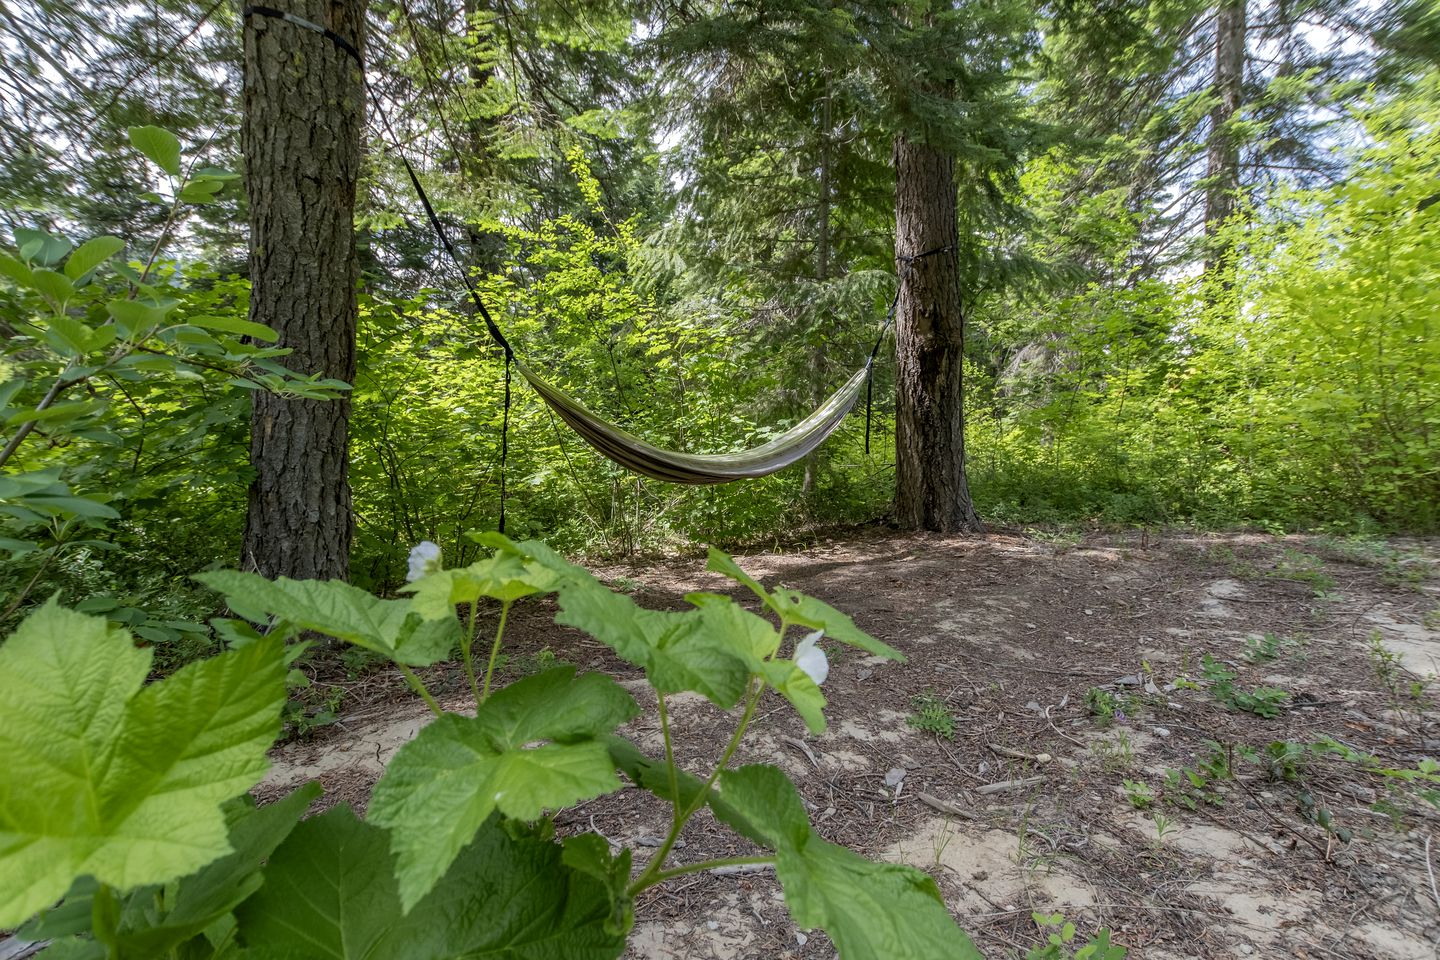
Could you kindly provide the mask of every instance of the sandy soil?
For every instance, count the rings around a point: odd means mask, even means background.
[[[1430,960],[1440,959],[1440,812],[1388,780],[1339,759],[1314,758],[1291,780],[1244,756],[1277,741],[1312,743],[1325,734],[1401,770],[1440,753],[1440,542],[1375,544],[1253,535],[1008,533],[977,537],[900,536],[872,529],[794,549],[737,558],[767,584],[783,583],[827,600],[911,658],[903,667],[832,646],[827,734],[812,738],[783,700],[767,699],[735,762],[775,762],[796,781],[822,834],[870,856],[913,864],[934,874],[956,917],[988,957],[1015,957],[1043,940],[1031,911],[1061,912],[1087,935],[1104,926],[1137,958],[1277,957]],[[631,960],[825,960],[836,954],[822,932],[800,932],[789,919],[772,874],[687,876],[641,895]],[[384,763],[428,718],[384,671],[356,680],[331,678],[349,691],[342,722],[279,748],[262,793],[275,795],[313,776],[327,786],[326,800],[361,807]],[[538,602],[514,614],[507,675],[533,669],[541,653],[613,674],[633,691],[647,712],[623,732],[658,753],[654,702],[640,675],[590,638],[550,623],[553,607]],[[669,809],[639,790],[629,789],[560,815],[561,830],[591,829],[646,854],[666,831]],[[597,573],[650,607],[675,607],[689,590],[728,590],[730,584],[688,559],[602,568]],[[681,763],[704,772],[735,721],[696,696],[670,702]],[[1225,707],[1202,680],[1204,653],[1236,672],[1236,688],[1275,687],[1289,694],[1273,719]],[[744,844],[702,814],[692,821],[673,863],[748,852]],[[1215,780],[1192,811],[1166,787],[1167,771],[1200,768],[1207,757],[1229,763],[1236,776]],[[955,719],[953,740],[911,725],[919,697]],[[447,665],[427,677],[450,706],[462,704],[458,671]],[[1120,707],[1115,717],[1097,716],[1086,696]],[[1335,833],[1316,824],[1317,810],[1327,812]]]

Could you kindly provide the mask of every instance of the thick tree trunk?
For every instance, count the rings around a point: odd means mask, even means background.
[[[281,361],[293,370],[353,382],[355,369],[357,259],[353,223],[364,98],[359,68],[326,37],[280,20],[252,16],[245,40],[243,137],[251,235],[251,319],[277,329],[280,345],[294,351]],[[286,399],[258,391],[253,398],[251,461],[256,474],[250,488],[241,566],[268,576],[346,578],[354,523],[348,479],[349,399],[326,401]],[[361,49],[366,0],[285,0],[286,11],[325,26]]]
[[[896,246],[901,282],[896,318],[896,425],[897,521],[904,527],[950,532],[984,530],[969,494],[965,462],[962,359],[963,355],[963,321],[957,245],[956,193],[953,159],[933,147],[909,142],[902,136],[895,140],[894,158],[896,181]],[[915,260],[908,270],[903,259],[940,248],[947,250]]]
[[[1218,101],[1211,114],[1211,127],[1207,150],[1207,182],[1205,221],[1206,255],[1205,268],[1207,275],[1226,262],[1228,253],[1213,235],[1234,211],[1240,188],[1240,152],[1238,140],[1227,131],[1227,126],[1239,111],[1242,103],[1246,47],[1246,0],[1225,0],[1217,10],[1214,76],[1214,86]]]

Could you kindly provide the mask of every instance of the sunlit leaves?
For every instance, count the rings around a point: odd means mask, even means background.
[[[518,960],[611,960],[624,950],[629,909],[623,895],[623,874],[606,863],[597,850],[562,845],[488,821],[432,891],[404,914],[384,830],[359,820],[343,805],[300,825],[279,848],[264,872],[264,885],[238,912],[240,940],[260,957],[314,960],[454,960],[467,957]]]
[[[398,752],[375,790],[369,813],[372,822],[391,829],[402,900],[408,910],[431,888],[494,810],[525,820],[619,788],[614,766],[602,737],[637,713],[635,702],[612,680],[596,673],[575,677],[573,667],[563,667],[521,680],[490,696],[473,719],[448,713],[434,721]]]
[[[280,642],[269,640],[186,667],[167,679],[141,687],[150,667],[150,652],[134,648],[128,635],[98,619],[66,610],[52,603],[31,615],[0,649],[0,737],[6,761],[0,768],[0,926],[11,926],[63,895],[75,878],[90,875],[121,890],[173,880],[231,851],[220,804],[254,786],[266,767],[265,752],[279,730],[279,713],[285,697]]]
[[[179,142],[175,135],[162,128],[154,126],[137,126],[129,128],[128,133],[133,146],[164,171],[174,177],[179,177],[182,173],[180,160],[181,151]]]
[[[722,798],[745,818],[736,828],[758,829],[777,856],[777,875],[784,890],[787,909],[801,928],[823,927],[845,960],[931,960],[938,957],[979,960],[980,954],[951,918],[933,878],[908,866],[872,862],[813,834],[797,791],[780,770],[769,766],[748,766],[723,773],[720,782]],[[724,819],[727,811],[721,807],[716,813]]]
[[[380,599],[365,591],[340,581],[293,580],[281,577],[274,581],[253,574],[236,571],[215,571],[196,575],[195,579],[224,594],[234,611],[258,623],[275,616],[307,630],[319,632],[375,652],[406,666],[427,666],[446,658],[459,638],[459,626],[455,620],[424,621],[406,601]]]

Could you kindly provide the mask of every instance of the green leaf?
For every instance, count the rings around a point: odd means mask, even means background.
[[[378,599],[366,591],[340,581],[293,580],[283,577],[273,582],[258,575],[236,571],[216,571],[198,574],[193,578],[225,595],[234,611],[255,622],[263,622],[270,616],[277,616],[304,629],[322,633],[386,656],[395,662],[409,666],[427,666],[446,659],[459,637],[460,626],[453,617],[445,621],[425,621],[412,611],[408,601]]]
[[[769,592],[764,589],[762,585],[747,573],[727,554],[711,546],[708,552],[707,570],[719,573],[747,587],[769,607],[779,613]]]
[[[236,334],[267,342],[277,342],[278,333],[266,325],[234,317],[218,316],[198,316],[187,318],[186,323],[206,329]]]
[[[783,888],[787,909],[801,928],[824,927],[843,960],[932,960],[939,957],[957,960],[982,960],[970,938],[953,923],[933,878],[906,865],[875,863],[813,834],[797,791],[781,771],[768,765],[744,767],[723,773],[720,780],[720,795],[744,816],[747,823],[758,826],[777,855],[777,875]]]
[[[787,589],[779,589],[773,593],[776,612],[790,622],[816,629],[823,630],[826,636],[866,651],[871,654],[904,663],[906,659],[900,651],[872,637],[857,627],[849,616],[815,598]]]
[[[132,335],[163,324],[176,303],[152,304],[136,300],[118,299],[106,303],[107,310],[127,335]]]
[[[154,126],[137,126],[128,128],[129,138],[133,146],[168,174],[177,177],[181,175],[181,151],[178,139],[167,130]]]
[[[44,320],[51,334],[51,343],[60,353],[78,356],[89,352],[92,338],[90,328],[80,321],[66,314],[57,314]]]
[[[55,236],[41,230],[26,228],[16,228],[14,234],[22,259],[46,267],[58,264],[71,249],[72,245],[68,239]]]
[[[8,277],[23,287],[34,289],[33,274],[31,268],[22,261],[5,253],[0,252],[0,275]]]
[[[73,297],[75,290],[72,281],[63,274],[47,268],[38,268],[32,272],[32,286],[44,296],[58,309],[62,307]]]
[[[12,413],[5,421],[9,425],[30,422],[46,422],[77,417],[100,408],[103,404],[95,399],[54,404],[45,409],[23,408]]]
[[[225,186],[222,182],[215,180],[193,180],[185,184],[178,195],[179,199],[188,203],[202,204],[214,202],[215,196]]]
[[[528,835],[514,836],[493,821],[484,826],[437,887],[404,916],[401,912],[393,862],[383,829],[357,820],[348,807],[341,806],[301,824],[279,848],[263,872],[264,886],[237,911],[239,937],[255,956],[288,960],[482,960],[612,960],[624,952],[626,932],[607,929],[614,914],[614,891],[590,871],[567,866],[561,845]]]
[[[85,497],[67,496],[37,496],[26,497],[25,504],[31,507],[43,509],[56,514],[67,514],[98,519],[119,519],[120,515],[115,509],[107,505]]]
[[[77,281],[114,255],[124,249],[125,243],[119,238],[111,236],[97,236],[83,244],[71,254],[65,264],[64,271],[68,278]]]
[[[508,602],[553,589],[556,579],[552,572],[527,562],[516,554],[502,552],[464,568],[441,570],[423,577],[400,589],[414,594],[411,604],[416,613],[428,620],[454,618],[457,605],[475,603],[481,596]]]
[[[289,834],[321,792],[320,784],[312,782],[271,804],[259,808],[247,797],[227,805],[228,839],[234,852],[165,887],[143,886],[124,900],[114,940],[121,957],[156,957],[164,955],[226,916],[260,887],[260,866]],[[79,882],[58,908],[44,913],[24,932],[28,939],[41,940],[89,931],[95,885],[92,879]]]
[[[368,813],[369,820],[392,831],[402,903],[407,911],[428,892],[495,809],[518,820],[536,819],[548,809],[557,809],[619,789],[620,784],[606,744],[595,739],[639,713],[633,699],[610,678],[593,673],[575,677],[573,667],[566,665],[517,682],[491,696],[472,719],[448,713],[435,720],[396,753],[374,791]],[[536,741],[552,741],[542,746],[528,747]]]
[[[265,752],[278,734],[285,694],[280,643],[271,640],[187,666],[165,680],[141,687],[150,667],[150,652],[135,648],[127,634],[101,619],[66,610],[51,602],[29,617],[0,649],[0,741],[6,761],[0,768],[0,927],[10,926],[54,902],[78,876],[89,875],[120,890],[173,880],[231,852],[221,804],[255,785],[266,768]]]

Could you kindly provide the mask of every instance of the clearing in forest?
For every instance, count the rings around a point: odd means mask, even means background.
[[[826,600],[910,658],[901,666],[832,644],[827,734],[812,738],[783,702],[763,703],[735,762],[776,762],[795,780],[822,835],[871,856],[910,863],[935,875],[956,918],[990,957],[1022,956],[1049,938],[1032,914],[1061,914],[1080,929],[1075,943],[1106,926],[1133,958],[1306,957],[1357,960],[1436,960],[1439,941],[1440,779],[1432,760],[1440,753],[1440,543],[1242,535],[997,533],[981,538],[855,532],[793,551],[737,557],[768,586],[782,583]],[[824,936],[796,930],[771,873],[740,868],[651,889],[641,896],[629,954],[635,960],[828,960],[836,954]],[[385,761],[429,719],[396,676],[381,672],[332,680],[347,691],[341,721],[279,748],[262,795],[277,795],[305,778],[319,777],[329,802],[362,806]],[[552,624],[553,606],[533,602],[513,612],[505,674],[514,679],[554,659],[613,673],[648,709],[624,733],[658,753],[659,727],[643,676],[590,637]],[[647,849],[665,834],[670,808],[633,788],[568,810],[559,823]],[[688,590],[734,590],[699,559],[606,567],[597,573],[647,607],[680,607]],[[736,721],[697,696],[670,701],[678,759],[709,757]],[[743,843],[701,813],[687,829],[678,861],[745,854]],[[450,665],[432,669],[426,681],[454,706],[466,699],[459,669]]]

